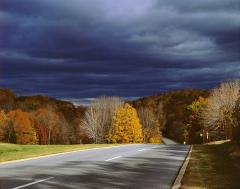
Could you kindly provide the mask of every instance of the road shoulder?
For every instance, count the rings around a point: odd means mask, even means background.
[[[181,187],[181,183],[186,170],[189,163],[189,161],[191,156],[192,150],[192,146],[191,146],[187,155],[184,161],[183,162],[183,163],[174,182],[171,188],[172,189],[179,189]]]

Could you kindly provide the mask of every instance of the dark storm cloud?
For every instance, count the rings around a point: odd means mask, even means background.
[[[170,1],[166,0],[161,1],[155,0],[123,0],[117,2],[113,0],[73,0],[69,1],[59,0],[39,0],[35,1],[29,0],[24,0],[20,2],[16,0],[5,0],[0,3],[0,70],[0,86],[11,88],[22,94],[42,93],[63,98],[71,98],[94,97],[104,94],[110,95],[137,96],[147,95],[178,88],[209,88],[226,79],[240,77],[240,24],[239,1],[235,0],[207,0],[199,1],[185,0],[181,1],[175,0]]]

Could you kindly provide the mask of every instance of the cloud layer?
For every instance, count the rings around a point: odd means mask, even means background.
[[[240,78],[240,9],[238,0],[203,0],[198,2],[190,0],[160,0],[122,0],[117,2],[113,0],[73,0],[69,1],[63,0],[22,0],[21,4],[16,0],[3,0],[0,4],[0,86],[11,88],[22,94],[42,93],[61,98],[87,98],[105,94],[110,95],[119,95],[127,97],[133,97],[147,95],[178,88],[209,88],[228,78]]]

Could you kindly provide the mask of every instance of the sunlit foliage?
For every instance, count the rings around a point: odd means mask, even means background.
[[[126,104],[118,109],[114,117],[113,127],[109,133],[107,137],[108,142],[117,143],[139,143],[143,142],[142,128],[136,111],[133,107],[126,103]]]

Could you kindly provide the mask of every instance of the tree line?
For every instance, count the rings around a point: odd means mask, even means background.
[[[184,131],[184,139],[186,143],[205,143],[211,141],[228,139],[232,141],[240,143],[240,80],[233,80],[227,82],[221,83],[220,86],[215,88],[211,91],[209,96],[205,98],[201,96],[197,99],[191,104],[187,106],[188,114],[189,114],[186,123]]]
[[[38,95],[36,96],[16,96],[12,91],[4,89],[0,89],[0,142],[4,142],[24,144],[67,144],[88,143],[89,141],[88,136],[84,133],[83,129],[79,127],[79,123],[83,116],[86,108],[81,106],[75,107],[72,103],[55,99],[45,96]]]
[[[5,142],[25,144],[67,144],[90,143],[135,143],[139,142],[150,143],[160,143],[163,135],[181,143],[194,144],[198,144],[216,140],[228,139],[239,142],[240,134],[239,128],[240,122],[240,80],[235,80],[222,83],[217,87],[211,90],[197,90],[187,89],[172,91],[153,96],[145,97],[132,101],[125,101],[119,97],[109,97],[105,96],[97,98],[87,107],[80,106],[76,108],[72,103],[38,95],[26,97],[22,96],[18,97],[12,91],[0,89],[0,142]]]
[[[141,142],[150,143],[161,143],[161,130],[160,125],[150,109],[145,108],[137,109],[133,108],[130,104],[124,102],[121,98],[117,97],[108,97],[104,96],[94,100],[88,108],[83,119],[81,123],[81,127],[85,129],[87,134],[91,140],[95,143],[143,143]]]
[[[3,110],[0,111],[0,141],[3,142],[22,144],[50,144],[67,143],[67,125],[66,121],[59,112],[57,113],[50,107],[46,108],[41,108],[31,112],[26,112],[19,109],[13,110],[6,112]]]
[[[205,98],[209,96],[209,90],[185,89],[178,89],[180,90],[175,90],[163,93],[158,94],[153,96],[149,96],[145,97],[129,102],[136,110],[142,109],[146,109],[150,112],[150,117],[154,117],[155,121],[156,121],[160,124],[163,137],[164,136],[170,138],[180,143],[184,143],[184,129],[187,121],[189,117],[189,111],[186,107],[201,96]],[[152,122],[153,119],[146,119],[146,121]],[[147,112],[143,114],[148,115]]]
[[[151,110],[147,108],[136,109],[118,97],[108,97],[106,96],[100,97],[94,100],[89,107],[75,107],[70,103],[49,98],[43,96],[21,97],[17,97],[10,91],[0,90],[0,142],[4,142],[22,144],[39,144],[43,145],[48,144],[63,144],[86,143],[139,143],[143,142],[148,143],[161,143],[161,130],[160,125]]]

